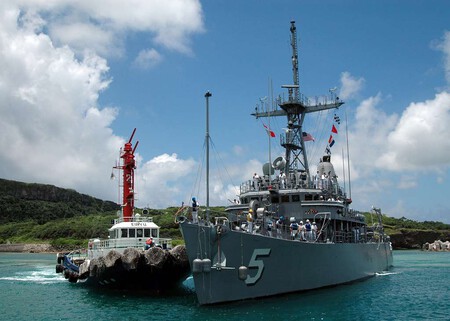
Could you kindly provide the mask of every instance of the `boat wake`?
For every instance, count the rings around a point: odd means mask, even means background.
[[[48,284],[62,282],[66,279],[61,275],[55,275],[53,268],[44,267],[44,268],[38,269],[34,271],[30,271],[18,272],[12,276],[8,276],[0,277],[0,280],[12,281],[25,282],[30,282],[42,284]]]
[[[390,272],[385,271],[378,273],[378,272],[374,274],[377,276],[385,276],[399,274],[396,272]]]

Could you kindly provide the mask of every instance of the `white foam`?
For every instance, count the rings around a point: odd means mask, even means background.
[[[374,274],[377,276],[385,276],[399,274],[396,272],[386,272],[385,271],[378,273],[378,272]]]
[[[44,268],[38,268],[34,271],[30,271],[18,272],[15,275],[11,276],[0,277],[0,280],[14,281],[23,282],[31,282],[43,284],[54,283],[64,281],[64,278],[62,274],[57,274],[55,270],[46,267]]]

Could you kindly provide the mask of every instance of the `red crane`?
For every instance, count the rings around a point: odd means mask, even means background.
[[[123,191],[122,210],[123,220],[126,222],[130,221],[133,215],[134,205],[134,170],[136,169],[135,158],[134,153],[138,145],[139,141],[137,141],[133,149],[132,144],[132,140],[136,131],[136,127],[132,133],[127,143],[125,143],[124,147],[121,153],[120,158],[122,158],[122,164],[114,167],[115,168],[123,171]]]

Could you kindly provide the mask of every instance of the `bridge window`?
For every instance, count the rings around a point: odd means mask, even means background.
[[[313,199],[313,195],[311,194],[305,194],[305,201],[312,201]]]
[[[129,229],[129,238],[134,238],[136,235],[136,230],[134,229]]]
[[[281,198],[281,202],[289,202],[289,195],[282,195]]]
[[[148,229],[144,229],[144,237],[150,237],[150,231],[152,230]]]
[[[292,202],[299,202],[300,200],[300,195],[292,195]]]
[[[127,238],[128,236],[128,230],[126,229],[121,229],[121,237],[123,238]]]
[[[137,229],[136,231],[137,237],[142,237],[143,235],[143,229]]]

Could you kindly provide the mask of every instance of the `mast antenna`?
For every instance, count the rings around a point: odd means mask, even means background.
[[[299,81],[298,60],[298,56],[297,35],[295,23],[295,22],[296,21],[292,20],[290,29],[291,33],[291,37],[292,57],[292,61],[293,81],[295,86],[294,91],[294,100],[298,101],[299,91]]]
[[[212,93],[208,91],[205,93],[206,103],[206,138],[205,136],[206,142],[206,218],[208,223],[209,221],[209,216],[210,212],[209,203],[209,145],[210,141],[209,128],[209,99],[212,95]]]
[[[280,109],[272,107],[272,110],[265,110],[263,105],[261,110],[258,105],[253,115],[257,118],[262,117],[272,117],[283,116],[287,118],[287,129],[285,134],[280,136],[280,145],[285,148],[285,164],[284,171],[286,174],[290,173],[295,174],[298,172],[305,172],[307,179],[308,185],[312,185],[307,156],[306,153],[302,127],[306,114],[340,107],[344,102],[340,100],[337,96],[321,99],[317,99],[314,104],[305,96],[300,91],[298,64],[297,30],[296,31],[295,21],[291,21],[290,30],[291,34],[290,36],[292,51],[292,59],[293,83],[281,86],[288,90],[288,99],[277,99],[277,103]]]

